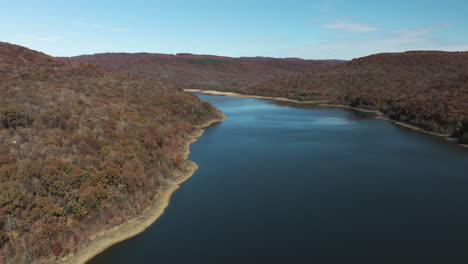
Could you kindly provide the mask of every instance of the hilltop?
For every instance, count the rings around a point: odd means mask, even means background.
[[[289,58],[283,59],[264,57],[246,57],[236,58],[208,55],[196,55],[184,53],[174,55],[164,54],[138,53],[103,53],[105,54],[85,55],[68,58],[62,58],[69,61],[91,63],[97,65],[115,69],[126,72],[142,75],[173,84],[179,88],[186,89],[211,89],[229,91],[236,91],[247,88],[285,74],[313,71],[324,69],[342,62],[337,60],[306,60],[294,58]]]
[[[198,125],[220,117],[221,113],[210,105],[181,90],[153,79],[123,73],[93,65],[67,62],[20,46],[0,42],[0,227],[0,263],[26,263],[46,257],[55,256],[60,257],[76,251],[95,233],[124,222],[140,213],[149,205],[156,194],[176,172],[184,169],[185,162],[184,144]]]
[[[356,59],[321,71],[303,73],[278,77],[251,88],[243,89],[242,93],[267,96],[284,97],[301,100],[328,100],[333,104],[340,104],[372,110],[381,111],[391,119],[408,123],[427,130],[447,134],[457,138],[460,143],[468,143],[468,52],[414,51],[402,53],[390,53],[378,54]]]

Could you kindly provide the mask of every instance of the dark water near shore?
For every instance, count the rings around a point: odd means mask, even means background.
[[[224,122],[211,126],[199,140],[191,146],[190,158],[201,167],[174,195],[164,215],[144,233],[112,247],[88,263],[94,264],[185,263],[310,263],[359,263],[363,261],[377,263],[468,263],[468,150],[435,137],[399,127],[390,122],[374,119],[369,115],[349,110],[326,108],[298,108],[265,100],[199,95],[202,99],[210,102],[227,114],[228,118]]]

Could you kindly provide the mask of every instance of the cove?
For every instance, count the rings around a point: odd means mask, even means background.
[[[191,145],[190,159],[199,165],[198,171],[174,194],[166,211],[149,229],[137,236],[113,246],[87,263],[93,264],[148,263],[310,263],[315,260],[321,263],[359,263],[366,260],[375,263],[444,263],[465,262],[468,258],[468,151],[443,139],[413,131],[353,110],[315,107],[248,98],[199,95],[201,99],[211,103],[228,116],[226,120],[205,129],[204,135]]]

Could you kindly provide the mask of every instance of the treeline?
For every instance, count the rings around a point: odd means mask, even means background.
[[[353,60],[322,71],[283,76],[243,90],[244,93],[271,96],[285,97],[302,100],[328,100],[332,103],[348,105],[368,109],[381,111],[392,119],[406,122],[430,131],[449,134],[457,138],[460,143],[468,144],[468,52],[451,52],[421,51],[390,54],[379,54]]]
[[[47,256],[59,257],[75,251],[95,233],[133,217],[144,209],[164,183],[177,170],[183,169],[184,161],[180,148],[195,126],[221,114],[209,104],[201,101],[191,95],[152,79],[125,74],[91,65],[65,62],[25,48],[0,42],[0,263],[28,263]]]
[[[281,59],[264,57],[246,57],[236,58],[206,55],[180,54],[175,55],[161,54],[139,53],[132,54],[126,53],[106,53],[104,54],[86,55],[68,58],[63,58],[69,61],[90,63],[101,66],[112,68],[126,72],[143,75],[172,84],[179,88],[186,89],[200,89],[234,91],[239,91],[247,87],[251,87],[276,77],[286,74],[320,70],[340,63],[343,61],[315,60],[305,60],[294,58]]]

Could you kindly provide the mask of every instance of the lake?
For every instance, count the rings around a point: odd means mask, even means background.
[[[390,122],[373,118],[372,115],[345,109],[308,107],[257,99],[199,95],[201,99],[211,103],[228,115],[227,119],[206,129],[205,134],[192,144],[190,158],[201,167],[173,196],[169,206],[161,218],[142,234],[115,245],[93,259],[89,264],[192,263],[302,263],[356,263],[364,261],[375,263],[445,263],[466,262],[468,258],[468,150],[442,139],[400,127]]]

